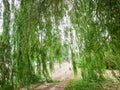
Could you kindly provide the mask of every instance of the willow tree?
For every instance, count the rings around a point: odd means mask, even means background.
[[[119,38],[120,30],[120,19],[120,4],[119,0],[108,0],[104,1],[96,0],[71,0],[67,1],[59,0],[20,0],[20,8],[16,8],[13,0],[11,4],[8,0],[3,0],[4,7],[3,20],[3,32],[1,36],[0,45],[0,62],[1,66],[0,73],[0,89],[6,89],[10,87],[13,89],[19,88],[25,85],[29,89],[29,84],[36,82],[51,81],[47,62],[49,61],[50,70],[52,71],[54,64],[55,59],[61,62],[62,52],[62,47],[60,35],[60,31],[58,27],[61,21],[65,14],[65,12],[67,9],[69,14],[73,29],[75,29],[77,40],[76,40],[79,47],[79,54],[80,58],[82,58],[80,62],[82,67],[81,66],[82,78],[85,80],[91,81],[93,80],[98,81],[104,79],[104,72],[106,68],[105,60],[109,57],[110,62],[113,63],[116,69],[120,70],[120,62],[119,58],[120,52],[119,47],[120,42]],[[71,53],[72,57],[73,69],[76,70],[76,62],[75,60],[77,55],[74,51],[74,49],[70,48]],[[73,34],[72,30],[69,30],[71,38],[71,42],[74,46],[73,39]],[[11,18],[13,14],[13,20]],[[69,47],[71,45],[71,44],[67,46]]]
[[[51,61],[55,58],[58,58],[59,60],[60,50],[60,46],[58,49],[54,47],[56,46],[54,45],[60,45],[59,41],[60,41],[59,37],[57,33],[58,31],[52,28],[56,26],[53,24],[59,24],[59,18],[63,17],[62,16],[63,9],[62,4],[63,6],[63,1],[60,1],[58,2],[50,0],[51,1],[39,1],[41,0],[35,1],[31,0],[27,1],[26,0],[22,0],[20,5],[20,9],[17,11],[15,11],[15,20],[13,33],[14,37],[14,52],[15,50],[14,57],[16,70],[15,74],[17,82],[20,85],[24,85],[28,84],[28,85],[33,82],[32,77],[33,79],[37,76],[41,81],[49,81],[50,79],[49,73],[47,67],[47,62],[50,61],[50,68],[52,71],[54,61]],[[36,66],[37,70],[34,70],[34,66],[33,63],[36,63]],[[58,15],[58,12],[60,12],[62,13]],[[56,33],[54,32],[55,30],[56,32]],[[21,73],[22,71],[22,75]]]
[[[48,66],[47,62],[49,61],[50,70],[54,70],[53,69],[54,60],[60,60],[62,54],[61,51],[61,41],[58,27],[59,23],[59,21],[63,16],[64,9],[65,4],[63,0],[59,1],[51,0],[47,1],[43,0],[44,1],[38,0],[22,0],[19,2],[20,6],[19,8],[16,8],[14,0],[10,3],[11,2],[7,0],[3,0],[4,6],[4,10],[3,21],[4,21],[3,25],[2,42],[1,46],[3,51],[0,55],[2,56],[0,60],[1,60],[1,65],[2,65],[1,69],[1,73],[0,80],[1,80],[0,85],[1,89],[5,89],[11,87],[13,88],[11,89],[19,88],[27,85],[28,90],[31,83],[38,82],[51,81],[51,80],[47,66]]]
[[[71,21],[73,24],[74,28],[76,31],[77,38],[79,39],[78,43],[80,51],[80,55],[81,61],[80,59],[81,66],[82,78],[89,81],[93,80],[97,81],[103,79],[104,77],[105,70],[108,69],[106,63],[107,62],[108,62],[115,65],[114,66],[115,68],[112,68],[109,64],[110,69],[115,69],[119,70],[120,65],[119,54],[119,42],[120,42],[118,38],[119,38],[118,34],[120,34],[120,28],[119,30],[120,24],[120,19],[119,21],[120,15],[120,8],[120,4],[119,0],[106,0],[108,1],[102,0],[104,1],[96,0],[74,0],[73,5],[73,7],[70,13],[69,14],[71,17]],[[114,72],[112,74],[116,76]]]

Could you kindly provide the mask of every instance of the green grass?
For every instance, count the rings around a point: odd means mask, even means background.
[[[79,80],[70,80],[65,88],[65,90],[104,90],[101,84],[95,81],[91,81],[87,82],[89,81]]]
[[[81,80],[77,80],[73,79],[75,80],[69,80],[67,86],[66,84],[65,90],[119,90],[120,89],[120,85],[119,81],[112,79],[105,79],[102,81],[90,81],[86,80],[86,81],[82,79]]]

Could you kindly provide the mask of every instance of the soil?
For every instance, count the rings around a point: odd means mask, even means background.
[[[51,83],[41,84],[43,85],[38,84],[34,86],[33,86],[32,90],[64,90],[65,87],[69,79],[70,79],[74,78],[74,74],[72,70],[72,66],[70,62],[65,61],[61,63],[61,65],[58,64],[60,63],[55,63],[55,69],[52,75],[51,74],[52,79],[56,81],[57,79],[58,82]]]

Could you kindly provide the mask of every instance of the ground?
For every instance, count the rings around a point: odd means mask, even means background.
[[[72,66],[70,62],[65,61],[64,63],[63,61],[61,65],[58,64],[60,63],[55,63],[55,69],[52,75],[51,76],[53,80],[57,80],[60,82],[51,83],[47,83],[42,85],[38,85],[37,87],[37,85],[32,89],[37,90],[64,90],[65,85],[67,84],[68,80],[74,77],[73,71],[72,70]]]
[[[64,89],[67,84],[68,80],[73,79],[77,79],[81,77],[80,75],[81,75],[79,71],[78,74],[79,75],[74,76],[74,74],[72,70],[72,66],[70,62],[64,61],[60,66],[59,63],[55,63],[55,69],[51,76],[53,80],[57,81],[56,80],[59,82],[50,83],[46,83],[42,84],[38,83],[38,84],[31,85],[31,90],[64,90]],[[116,84],[111,82],[105,82],[103,85],[105,89],[106,90],[120,90],[120,84]],[[107,70],[105,75],[107,75],[105,76],[111,78],[115,79],[114,78],[111,71],[109,70]],[[23,90],[25,89],[20,89]]]

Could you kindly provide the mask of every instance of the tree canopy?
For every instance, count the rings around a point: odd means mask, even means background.
[[[3,0],[2,2],[4,7],[3,16],[3,31],[0,37],[0,89],[4,90],[11,89],[18,89],[23,86],[26,85],[29,90],[29,84],[36,82],[43,82],[45,81],[50,82],[51,80],[50,74],[54,68],[54,62],[57,61],[60,63],[66,57],[71,56],[71,60],[73,65],[73,69],[76,74],[77,68],[76,62],[79,61],[81,69],[82,78],[86,80],[102,80],[104,77],[104,73],[107,68],[112,69],[116,69],[120,71],[120,1],[118,0],[10,0]],[[64,28],[63,33],[59,28],[60,23],[62,22],[62,18],[66,17],[66,12],[70,19],[71,26]],[[64,32],[64,37],[69,37],[70,35],[70,40],[66,41],[62,44],[62,40],[61,36]],[[77,47],[73,48],[75,41]],[[76,53],[75,48],[78,47],[77,50],[80,51]],[[15,6],[16,1],[19,7]],[[114,76],[119,80],[119,77]],[[74,36],[73,31],[75,34]]]

